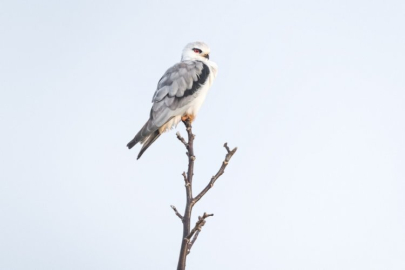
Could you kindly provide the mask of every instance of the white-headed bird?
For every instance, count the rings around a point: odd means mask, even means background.
[[[149,119],[142,128],[136,135],[126,146],[130,149],[139,142],[143,145],[138,155],[138,159],[162,133],[176,126],[182,120],[189,120],[191,123],[195,118],[217,74],[217,65],[209,59],[210,48],[204,42],[194,42],[189,44],[183,49],[181,61],[168,69],[159,81],[154,95],[152,101],[153,104],[150,113]]]

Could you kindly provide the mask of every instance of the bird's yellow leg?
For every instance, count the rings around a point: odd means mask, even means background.
[[[189,120],[190,122],[190,123],[194,121],[195,117],[194,115],[183,115],[181,119],[182,121],[186,121]]]

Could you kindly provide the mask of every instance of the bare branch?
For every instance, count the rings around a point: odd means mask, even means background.
[[[231,152],[226,142],[224,145],[224,146],[226,149],[229,154]]]
[[[178,139],[179,140],[184,144],[187,149],[188,147],[188,145],[184,138],[181,136],[179,132],[177,132],[176,135]]]
[[[199,219],[193,229],[187,237],[188,246],[187,255],[190,253],[191,249],[198,237],[199,233],[200,233],[202,228],[205,224],[206,223],[205,219],[208,217],[215,215],[213,214],[206,214],[205,212],[201,218],[199,215],[198,219]]]
[[[183,172],[182,175],[184,179],[186,187],[187,186],[189,185],[188,179],[185,172]]]
[[[183,216],[183,230],[182,241],[177,269],[180,270],[184,270],[186,265],[186,258],[188,253],[189,239],[187,236],[190,232],[190,223],[192,208],[192,201],[193,197],[192,192],[192,183],[194,172],[194,162],[195,158],[193,146],[193,142],[195,137],[192,132],[192,128],[190,120],[182,121],[186,127],[187,132],[188,136],[188,143],[185,144],[187,149],[188,162],[188,166],[187,175],[183,172],[183,177],[186,184],[186,205]]]
[[[196,159],[193,146],[195,136],[192,132],[192,127],[190,119],[187,119],[183,121],[186,128],[188,142],[178,132],[176,135],[178,140],[183,143],[187,150],[186,154],[188,158],[188,166],[187,173],[183,172],[182,176],[184,179],[186,191],[186,204],[183,216],[180,214],[174,206],[171,206],[177,216],[182,219],[183,228],[182,242],[179,257],[177,268],[179,270],[185,270],[186,266],[186,258],[198,237],[202,227],[204,226],[208,217],[213,216],[213,214],[204,213],[202,217],[200,216],[193,229],[190,231],[190,224],[192,209],[195,203],[199,201],[214,184],[217,179],[222,175],[229,161],[238,148],[230,150],[226,142],[224,146],[227,151],[227,154],[217,174],[213,176],[209,184],[193,199],[192,187],[194,172],[194,163]]]
[[[192,247],[197,239],[200,232],[201,231],[197,231],[194,235],[191,241],[189,242],[187,254],[189,254],[191,250]]]
[[[183,220],[183,216],[180,214],[175,206],[171,205],[171,207],[177,216],[182,220]]]
[[[197,203],[213,186],[216,181],[224,172],[230,160],[237,150],[236,146],[233,150],[230,150],[226,142],[224,145],[224,146],[227,151],[227,153],[223,162],[220,168],[217,173],[213,176],[208,184],[193,200],[193,205]]]
[[[215,214],[210,214],[204,213],[202,217],[200,216],[198,217],[198,221],[197,221],[195,226],[190,232],[186,237],[189,241],[197,231],[201,231],[201,229],[205,224],[206,223],[205,219],[209,217],[214,215]]]

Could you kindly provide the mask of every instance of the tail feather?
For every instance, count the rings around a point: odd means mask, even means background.
[[[139,154],[138,155],[138,160],[142,155],[150,146],[161,134],[160,130],[164,130],[162,131],[163,133],[165,129],[165,125],[174,117],[172,117],[162,126],[157,126],[153,123],[153,119],[151,118],[147,121],[143,127],[136,135],[127,145],[129,149],[133,148],[139,141],[143,145]]]
[[[142,155],[156,140],[161,134],[158,129],[152,134],[150,135],[144,143],[138,155],[137,159],[139,159]]]
[[[127,145],[128,148],[130,149],[136,145],[139,142],[143,143],[149,136],[153,131],[156,128],[151,125],[151,120],[149,119],[142,128],[136,135]]]
[[[130,149],[138,143],[138,142],[134,137],[134,139],[130,141],[127,145],[128,149]]]

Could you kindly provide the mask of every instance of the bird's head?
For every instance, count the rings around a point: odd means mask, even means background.
[[[210,49],[208,45],[202,42],[193,42],[188,44],[187,44],[185,48],[183,50],[182,57],[182,61],[185,60],[199,60],[204,62],[210,59],[209,58]]]

